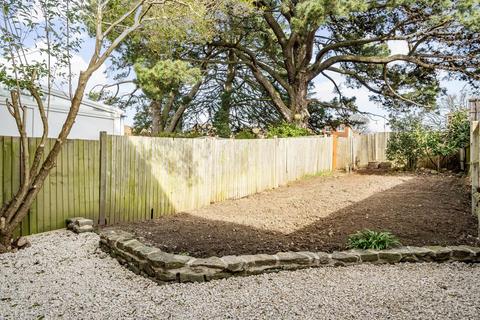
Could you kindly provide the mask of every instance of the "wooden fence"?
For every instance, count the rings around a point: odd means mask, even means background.
[[[50,173],[31,208],[28,217],[22,222],[19,232],[24,235],[64,228],[66,217],[81,216],[92,218],[98,217],[99,207],[99,142],[88,140],[68,140],[59,155],[56,165]],[[3,203],[11,198],[13,194],[20,186],[21,169],[20,162],[20,140],[16,137],[0,137],[0,149],[2,153],[0,157],[0,203]],[[30,154],[32,158],[36,147],[39,142],[40,138],[29,138],[29,145]],[[54,143],[55,139],[49,139],[46,144],[46,153],[50,150]]]
[[[338,137],[336,143],[336,150],[337,154],[336,159],[336,169],[342,169],[348,166],[351,168],[356,167],[363,167],[367,166],[369,162],[383,162],[387,161],[386,152],[387,144],[390,133],[388,132],[378,132],[380,133],[364,134],[360,135],[356,134],[350,137]]]
[[[310,137],[306,138],[245,140],[215,139],[184,139],[105,136],[100,140],[107,147],[102,152],[102,163],[106,163],[105,170],[101,171],[100,185],[104,187],[106,197],[100,204],[101,211],[99,216],[101,223],[105,219],[107,224],[156,218],[162,215],[201,207],[217,201],[239,198],[264,190],[274,188],[306,175],[331,170],[332,146],[331,138]]]
[[[469,160],[470,167],[469,169],[470,173],[472,192],[472,214],[478,217],[480,222],[480,123],[479,125],[480,117],[480,99],[470,99],[470,118],[471,122],[470,145],[470,162]],[[479,237],[480,235],[480,224],[479,226]]]
[[[311,137],[280,139],[240,140],[207,138],[203,139],[182,139],[112,136],[102,135],[100,141],[69,140],[63,148],[56,165],[45,182],[27,217],[22,223],[19,233],[25,235],[63,228],[67,217],[82,216],[110,224],[126,221],[135,221],[156,218],[162,215],[201,207],[217,201],[242,197],[264,190],[274,188],[304,176],[332,170],[333,141],[331,137]],[[13,137],[0,137],[0,174],[0,203],[9,200],[20,184],[20,140]],[[28,148],[33,151],[39,140],[31,137]],[[53,146],[54,140],[50,139],[46,146],[47,151]]]

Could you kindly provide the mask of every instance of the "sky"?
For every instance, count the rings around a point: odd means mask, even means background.
[[[370,116],[369,128],[373,132],[389,131],[388,121],[384,118],[388,116],[387,112],[381,106],[369,100],[369,91],[365,88],[356,89],[348,88],[342,84],[342,76],[334,73],[328,74],[338,82],[342,88],[342,94],[347,97],[356,97],[356,101],[360,111],[367,112],[379,116]],[[328,101],[337,96],[332,83],[327,79],[323,77],[319,77],[314,80],[315,90],[315,97],[323,100]],[[108,61],[92,76],[87,89],[89,90],[97,85],[102,85],[108,83],[115,83],[112,79],[112,71],[109,67]],[[85,41],[78,55],[75,56],[74,71],[78,72],[87,66],[87,62],[92,48],[92,39],[84,39]],[[442,86],[447,89],[448,94],[458,94],[466,84],[460,81],[442,81]],[[392,54],[397,54],[406,53],[408,49],[406,43],[402,41],[390,41],[388,44]],[[126,124],[132,125],[135,111],[131,109],[126,111]],[[127,92],[132,90],[132,85],[122,87],[123,92]]]
[[[388,131],[389,127],[386,119],[387,113],[382,107],[369,99],[370,92],[365,88],[354,89],[348,88],[343,84],[342,76],[333,72],[328,74],[338,83],[342,89],[342,94],[346,97],[356,97],[356,101],[360,111],[366,112],[379,116],[370,116],[369,129],[374,132],[379,131]],[[81,71],[86,69],[91,55],[94,48],[94,40],[84,31],[80,36],[83,41],[79,52],[74,55],[71,61],[73,74],[77,76]],[[108,60],[93,75],[90,80],[87,87],[87,93],[96,86],[115,83],[113,79],[114,71]],[[321,100],[329,101],[337,96],[331,81],[323,77],[318,77],[314,80],[315,90],[315,97]],[[459,81],[443,81],[442,86],[447,89],[447,94],[458,94],[466,84]],[[390,41],[388,44],[392,54],[397,54],[406,53],[408,49],[405,41]],[[29,51],[27,56],[32,60],[41,60],[39,48],[45,47],[45,44],[40,43],[36,43],[36,48]],[[126,117],[125,122],[128,126],[133,124],[133,118],[135,114],[135,110],[131,109],[126,111]],[[133,89],[133,84],[128,84],[121,87],[121,92],[131,92]],[[67,85],[58,83],[53,87],[66,92]],[[5,58],[0,57],[0,63],[5,62]]]

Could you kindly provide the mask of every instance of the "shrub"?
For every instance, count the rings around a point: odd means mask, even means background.
[[[354,234],[350,235],[348,239],[348,248],[357,249],[374,249],[378,250],[385,249],[396,246],[400,245],[399,240],[393,235],[389,232],[379,232],[367,229],[359,231]]]
[[[292,137],[307,136],[312,135],[311,131],[305,128],[301,128],[295,125],[296,124],[286,123],[281,123],[280,125],[272,126],[271,125],[268,129],[267,137],[270,138],[276,137],[280,138],[285,137]]]
[[[430,125],[426,125],[421,117],[411,115],[392,121],[392,128],[394,131],[388,140],[386,153],[387,159],[392,161],[397,165],[401,166],[407,169],[415,169],[419,159],[424,158],[428,159],[439,169],[440,163],[448,157],[454,155],[459,148],[464,148],[469,145],[470,125],[467,110],[460,109],[449,113],[449,121],[445,127],[437,127]],[[433,160],[437,157],[437,161]]]
[[[246,129],[242,129],[242,130],[235,134],[235,139],[255,139],[257,138],[256,134],[251,131],[252,130]]]
[[[194,131],[190,131],[188,132],[162,132],[158,133],[157,137],[168,138],[196,138],[204,136],[200,133]]]
[[[396,165],[411,170],[416,168],[418,160],[425,156],[425,151],[423,147],[424,133],[423,127],[420,120],[418,119],[408,117],[404,119],[398,120],[391,125],[394,130],[390,136],[387,143],[386,154],[388,160],[393,161]]]

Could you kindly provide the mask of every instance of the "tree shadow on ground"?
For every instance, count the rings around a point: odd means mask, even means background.
[[[288,234],[270,230],[259,229],[241,224],[203,218],[184,213],[161,217],[160,219],[112,226],[132,232],[148,243],[154,245],[167,252],[184,253],[199,257],[265,253],[275,253],[281,251],[330,251],[346,249],[346,240],[350,234],[366,228],[374,230],[389,231],[397,236],[403,245],[443,245],[478,244],[476,239],[477,229],[477,219],[470,212],[470,201],[468,189],[457,179],[427,179],[417,177],[399,185],[341,209],[324,218],[320,218],[312,224]]]

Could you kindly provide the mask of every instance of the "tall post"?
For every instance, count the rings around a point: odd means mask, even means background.
[[[471,195],[472,207],[472,213],[480,219],[479,200],[480,202],[479,184],[480,172],[479,168],[480,154],[480,130],[479,126],[480,114],[479,115],[480,107],[480,99],[476,98],[476,99],[469,99],[470,107],[471,133],[470,136],[470,174],[472,189]],[[480,237],[480,226],[479,224],[478,234]]]
[[[107,166],[106,162],[107,158],[107,131],[101,131],[100,134],[100,173],[99,180],[100,178],[99,188],[100,186],[99,195],[99,219],[98,224],[102,226],[105,225],[106,207],[106,187],[107,169],[106,171]]]

